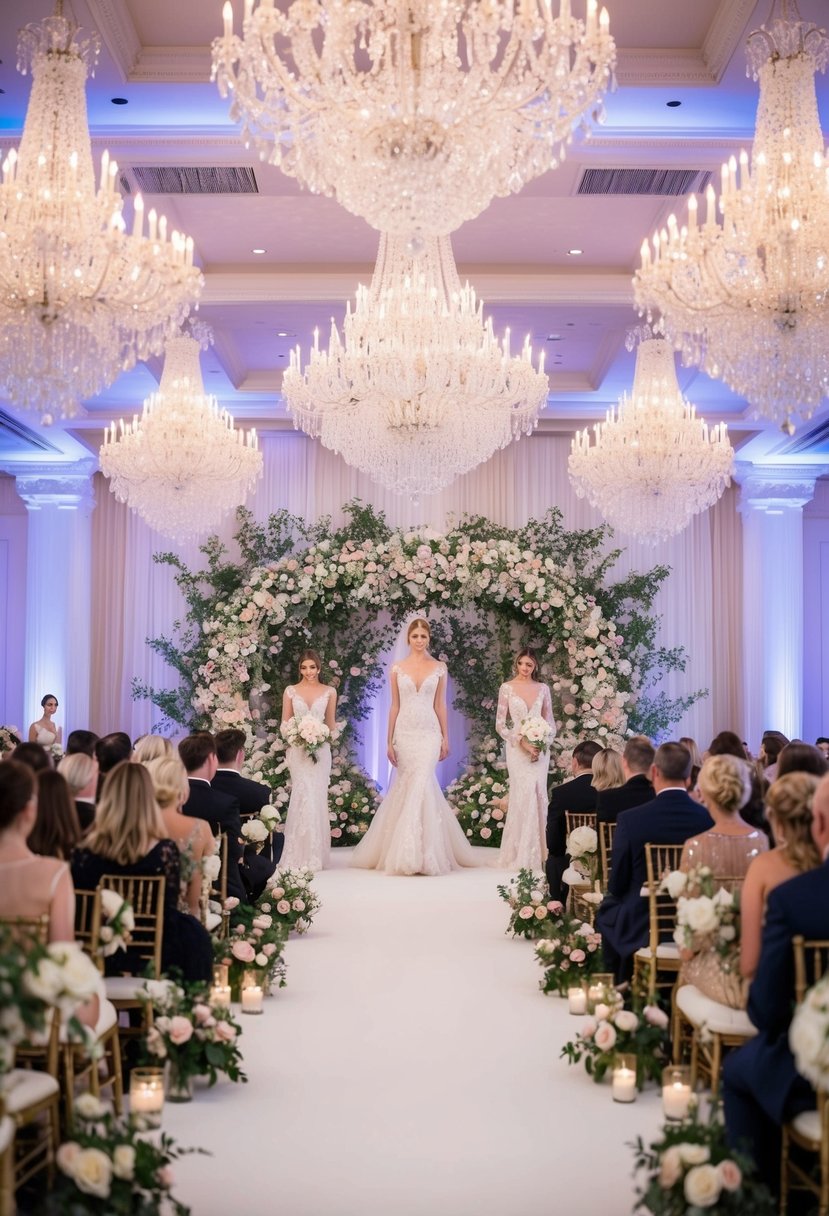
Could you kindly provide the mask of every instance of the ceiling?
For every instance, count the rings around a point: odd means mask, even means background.
[[[545,348],[551,390],[541,427],[566,432],[600,416],[632,382],[633,356],[624,348],[625,332],[639,321],[632,304],[631,280],[642,241],[673,212],[684,215],[683,199],[652,196],[581,197],[576,193],[585,170],[593,168],[685,168],[718,174],[721,163],[752,141],[758,87],[745,75],[744,36],[767,17],[771,0],[606,0],[619,54],[618,89],[606,99],[607,122],[577,135],[564,166],[531,183],[520,195],[499,199],[452,237],[458,267],[484,299],[498,330],[509,324],[515,340],[530,332],[535,349]],[[252,167],[259,193],[240,195],[144,195],[176,227],[191,236],[207,283],[199,312],[215,331],[215,347],[202,358],[206,385],[241,420],[267,432],[291,426],[280,396],[281,374],[294,344],[308,350],[315,325],[325,334],[333,316],[339,322],[358,282],[370,276],[378,238],[373,229],[329,199],[310,195],[274,167],[263,166],[246,150],[216,88],[209,83],[209,41],[221,32],[221,0],[66,0],[81,26],[98,28],[103,45],[100,65],[87,90],[95,156],[108,147],[134,191],[134,169],[149,167]],[[85,405],[83,416],[45,430],[0,398],[0,460],[70,458],[96,450],[107,421],[134,413],[157,384],[162,364],[156,360],[129,373]],[[680,369],[680,384],[710,422],[726,420],[742,459],[829,465],[829,407],[788,438],[771,424],[754,422],[741,399],[694,369]],[[30,83],[15,71],[17,29],[52,12],[50,0],[3,0],[0,14],[0,152],[16,144],[23,126]],[[801,15],[821,23],[829,20],[828,0],[800,0]],[[817,78],[822,127],[829,134],[829,80]],[[236,0],[236,24],[239,29],[242,0]]]

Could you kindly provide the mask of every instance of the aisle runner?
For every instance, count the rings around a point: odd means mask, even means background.
[[[289,987],[268,1001],[264,1017],[244,1017],[243,1049],[249,1084],[199,1092],[190,1106],[165,1108],[165,1128],[183,1144],[203,1145],[214,1157],[190,1157],[176,1164],[177,1194],[199,1216],[269,1216],[535,1216],[553,1211],[568,1216],[627,1216],[633,1208],[630,1141],[639,1133],[650,1137],[661,1121],[655,1089],[631,1106],[613,1104],[609,1091],[557,1057],[577,1022],[558,998],[540,996],[531,945],[505,937],[506,907],[497,897],[498,870],[468,870],[443,878],[398,878],[343,868],[349,851],[335,850],[335,868],[316,879],[324,905],[309,936],[291,941],[287,953]]]

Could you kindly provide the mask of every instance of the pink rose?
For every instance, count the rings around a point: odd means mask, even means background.
[[[285,893],[284,888],[280,887],[273,887],[271,893],[273,898],[279,900],[283,898]]]
[[[741,1187],[742,1179],[742,1173],[739,1166],[732,1159],[724,1159],[718,1166],[720,1181],[723,1188],[728,1191],[736,1191]]]
[[[354,666],[350,668],[350,675],[353,677],[359,677],[362,673],[361,668]]]
[[[224,1021],[219,1021],[216,1025],[215,1032],[215,1036],[218,1041],[229,1043],[234,1041],[237,1035],[235,1027],[228,1022]]]
[[[291,907],[289,901],[282,899],[277,904],[277,912],[282,915],[286,915],[291,911]]]
[[[306,906],[304,901],[300,898],[296,898],[293,902],[292,906],[295,911],[301,912],[305,910]]]
[[[669,1189],[674,1186],[682,1175],[683,1171],[681,1156],[676,1146],[670,1146],[665,1151],[661,1158],[659,1179],[660,1185],[663,1189]]]
[[[169,1030],[169,1037],[173,1044],[177,1045],[181,1045],[189,1041],[193,1034],[193,1026],[191,1022],[188,1018],[181,1016],[174,1016],[171,1020]]]
[[[340,838],[342,835],[342,829],[338,827],[331,829],[331,834],[332,838]]]
[[[231,910],[235,909],[238,905],[240,901],[237,897],[229,897],[224,901],[224,906],[225,910]]]
[[[528,906],[525,906],[520,909],[519,914],[519,918],[526,920],[534,918],[534,909]]]
[[[645,1021],[652,1025],[661,1029],[667,1029],[669,1022],[668,1015],[661,1009],[658,1006],[648,1005],[643,1008],[643,1014]]]
[[[584,951],[578,948],[571,951],[570,958],[573,963],[580,963],[584,962],[586,955]]]
[[[603,1022],[598,1025],[593,1039],[601,1052],[610,1051],[616,1044],[617,1036],[615,1028],[608,1022]]]
[[[235,941],[232,945],[232,955],[238,960],[245,963],[249,963],[253,961],[255,957],[255,951],[253,947],[249,942],[243,941]]]
[[[164,1165],[157,1170],[156,1175],[156,1179],[159,1186],[163,1189],[168,1190],[172,1187],[174,1180],[174,1173],[169,1165]]]
[[[597,1024],[594,1018],[587,1018],[585,1022],[582,1025],[581,1034],[581,1038],[588,1040],[592,1039],[596,1032]]]
[[[200,1024],[204,1024],[212,1017],[210,1007],[204,1004],[196,1004],[193,1008],[193,1014],[196,1020]]]
[[[262,946],[262,951],[269,959],[275,953],[277,948],[274,943],[268,943]]]
[[[554,900],[548,901],[547,907],[550,912],[557,915],[563,911],[563,905],[560,901]]]
[[[535,908],[535,917],[540,920],[545,918],[547,915],[547,910],[545,906],[542,905]]]

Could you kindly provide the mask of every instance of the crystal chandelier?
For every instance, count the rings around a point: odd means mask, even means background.
[[[82,38],[76,25],[63,16],[60,0],[55,15],[21,30],[18,48],[18,70],[32,73],[32,89],[19,150],[5,159],[0,187],[0,385],[19,406],[41,412],[45,424],[56,414],[73,416],[79,399],[95,395],[138,360],[161,352],[165,338],[181,324],[201,290],[202,275],[193,265],[193,242],[174,231],[168,238],[166,220],[149,212],[148,235],[144,235],[143,201],[136,197],[134,226],[130,236],[125,231],[115,163],[104,153],[97,193],[85,101],[85,77],[98,58],[98,35]]]
[[[243,122],[245,138],[268,160],[315,192],[330,195],[381,232],[402,236],[447,234],[485,209],[493,197],[513,193],[560,162],[575,127],[591,109],[601,118],[601,99],[611,82],[616,54],[605,9],[597,16],[597,0],[587,0],[585,21],[571,15],[571,0],[560,0],[558,18],[552,15],[552,0],[376,0],[332,3],[328,0],[294,0],[284,12],[270,0],[245,0],[242,38],[233,34],[233,6],[224,4],[224,35],[213,43],[213,73],[222,96],[232,95],[231,116]]]
[[[578,496],[587,498],[613,527],[652,545],[685,529],[692,516],[713,506],[729,483],[733,469],[733,453],[724,423],[710,429],[681,394],[677,379],[672,348],[668,340],[653,337],[646,326],[630,335],[628,350],[639,337],[632,396],[624,395],[595,428],[593,446],[587,429],[574,435],[569,462],[570,479]]]
[[[100,454],[101,470],[111,481],[112,491],[159,533],[179,539],[195,536],[215,526],[226,512],[241,505],[262,471],[263,462],[255,430],[237,431],[230,415],[220,408],[214,396],[205,394],[198,355],[211,341],[210,328],[198,322],[189,325],[189,331],[168,340],[160,388],[145,401],[141,417],[108,430]]]
[[[283,379],[283,395],[297,425],[392,492],[415,496],[434,493],[486,459],[518,435],[531,432],[549,389],[542,358],[536,371],[528,338],[519,357],[511,356],[508,331],[502,344],[495,337],[491,319],[483,320],[483,306],[468,283],[461,287],[448,237],[426,238],[423,251],[414,258],[403,239],[383,235],[370,287],[358,286],[355,308],[348,305],[342,336],[333,320],[328,350],[320,349],[317,334],[308,365],[303,372],[299,347],[293,353]]]
[[[825,157],[813,76],[829,62],[829,39],[825,31],[801,21],[792,0],[782,0],[781,16],[748,36],[748,70],[761,88],[751,163],[746,152],[723,166],[720,199],[709,185],[705,223],[699,223],[697,197],[689,199],[688,225],[679,228],[675,217],[642,248],[642,263],[634,281],[636,302],[642,312],[661,312],[660,327],[688,363],[697,364],[745,398],[756,412],[780,421],[791,434],[790,414],[798,412],[807,419],[829,391],[829,158]]]

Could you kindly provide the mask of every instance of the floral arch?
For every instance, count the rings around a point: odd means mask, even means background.
[[[181,686],[171,693],[136,687],[136,694],[150,696],[170,720],[189,727],[241,727],[250,741],[249,768],[274,788],[276,804],[288,802],[288,777],[278,725],[282,688],[295,678],[297,653],[310,645],[326,656],[327,678],[338,686],[342,732],[335,748],[331,795],[333,842],[353,844],[366,829],[376,803],[376,786],[354,761],[355,736],[384,677],[382,659],[407,616],[420,611],[430,619],[433,652],[446,662],[456,685],[455,705],[468,722],[470,753],[466,771],[447,791],[470,837],[478,843],[499,843],[503,817],[493,800],[506,789],[505,770],[492,726],[497,693],[516,647],[532,644],[540,657],[541,678],[550,684],[558,730],[551,766],[566,765],[575,742],[588,735],[617,748],[630,729],[663,730],[699,693],[675,702],[641,695],[643,683],[684,664],[683,652],[655,647],[656,620],[646,614],[667,569],[662,566],[609,587],[604,580],[618,553],[602,553],[605,529],[567,533],[556,510],[516,531],[502,528],[481,517],[464,517],[442,534],[426,528],[393,531],[382,515],[355,501],[346,508],[350,522],[335,530],[326,519],[311,527],[283,511],[259,526],[246,511],[239,511],[239,562],[230,562],[216,537],[203,546],[208,568],[193,574],[171,553],[156,558],[178,568],[177,579],[188,601],[188,627],[180,640],[162,638],[150,643],[181,673]]]

